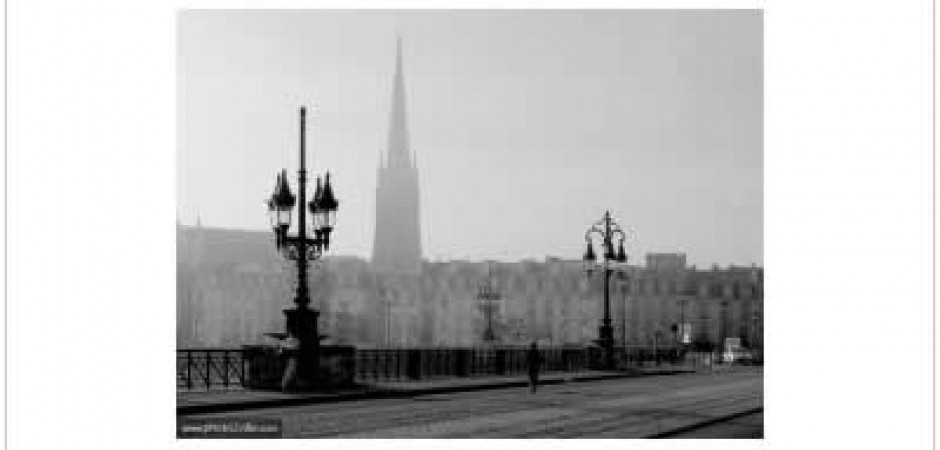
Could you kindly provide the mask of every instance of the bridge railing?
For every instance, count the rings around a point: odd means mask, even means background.
[[[494,348],[414,348],[392,349],[356,349],[355,356],[356,380],[361,382],[380,381],[416,381],[445,378],[487,376],[516,375],[528,373],[528,347],[513,347],[501,348]],[[601,360],[599,350],[591,348],[544,348],[539,350],[542,361],[539,372],[583,371],[597,366]]]
[[[448,378],[520,375],[528,372],[529,347],[419,348],[365,348],[335,355],[331,367],[349,367],[353,371],[350,378],[360,383],[379,382],[419,381]],[[177,349],[177,385],[179,389],[201,389],[251,387],[279,378],[283,362],[276,349],[255,347],[236,349]],[[540,372],[578,372],[600,367],[603,359],[601,349],[592,347],[545,347],[538,349],[541,357]]]
[[[247,385],[247,362],[241,349],[205,348],[203,349],[183,349],[177,350],[177,389],[218,388],[226,388]]]
[[[528,346],[510,347],[426,348],[348,348],[345,352],[324,350],[323,368],[348,374],[346,379],[361,383],[419,381],[450,378],[523,375],[528,372]],[[283,357],[273,347],[247,346],[241,349],[223,348],[177,349],[177,389],[210,389],[256,387],[267,382],[275,385],[280,379],[284,365]],[[672,364],[680,364],[698,367],[720,364],[719,355],[713,352],[695,352],[666,347],[655,349],[636,347],[617,347],[614,351],[617,368],[633,368]],[[541,347],[539,351],[542,361],[539,372],[580,372],[602,368],[603,351],[596,347]]]

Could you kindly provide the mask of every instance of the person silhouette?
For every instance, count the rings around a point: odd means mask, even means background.
[[[542,358],[537,348],[537,343],[533,341],[530,346],[527,359],[529,380],[530,392],[535,393],[537,389],[539,369],[542,362]]]

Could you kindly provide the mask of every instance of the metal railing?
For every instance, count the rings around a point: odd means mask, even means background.
[[[528,370],[529,348],[524,346],[515,347],[419,348],[377,348],[354,349],[350,347],[347,352],[334,352],[334,369],[349,375],[348,379],[357,383],[417,381],[464,377],[508,376],[526,374]],[[283,369],[283,356],[273,348],[257,346],[253,348],[231,349],[214,348],[177,350],[177,389],[203,389],[245,387],[254,387],[265,380],[279,380]],[[699,366],[720,364],[717,353],[680,351],[674,347],[653,349],[636,347],[617,347],[615,351],[616,366],[620,369],[676,364]],[[601,369],[603,365],[603,350],[596,347],[543,347],[538,350],[541,358],[539,373],[564,372],[580,372]]]
[[[247,362],[241,349],[205,348],[207,349],[183,349],[177,350],[177,389],[216,388],[242,387],[247,385]]]
[[[616,352],[619,356],[622,365],[628,367],[635,367],[639,368],[664,365],[679,365],[696,368],[720,365],[761,365],[763,360],[752,352],[743,357],[741,353],[736,353],[734,358],[729,359],[728,356],[718,351],[696,351],[685,349],[681,349],[674,347],[654,349],[634,347],[625,350],[618,348]]]
[[[528,367],[529,349],[524,347],[492,348],[417,348],[395,349],[357,349],[355,356],[355,379],[360,382],[391,381],[415,381],[446,378],[515,375],[527,373]],[[591,348],[544,348],[539,350],[541,358],[540,372],[582,371],[598,366],[601,360],[600,350]]]

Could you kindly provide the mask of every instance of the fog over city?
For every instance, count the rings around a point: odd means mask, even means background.
[[[179,17],[179,127],[176,318],[178,415],[261,407],[269,417],[284,418],[281,437],[668,437],[715,422],[712,411],[729,420],[749,415],[745,431],[718,430],[720,436],[762,437],[763,358],[762,169],[762,19],[760,11],[466,11],[243,11],[183,11]],[[524,373],[528,380],[527,399],[485,393],[488,411],[478,414],[472,398],[449,398],[425,408],[407,400],[408,419],[400,420],[387,408],[404,397],[518,387]],[[292,394],[309,391],[358,399],[350,419],[316,415],[304,415],[307,400]],[[536,405],[541,375],[556,377],[552,386],[574,396]],[[199,387],[248,390],[246,404],[203,396]],[[659,377],[653,385],[630,384],[635,377]],[[682,374],[681,387],[665,384]]]
[[[579,258],[584,250],[583,232],[608,209],[630,233],[626,250],[637,263],[646,252],[685,252],[691,265],[762,264],[763,193],[762,182],[762,27],[756,11],[661,11],[183,11],[179,21],[178,213],[181,224],[260,231],[269,229],[263,201],[272,193],[275,172],[284,166],[296,180],[299,106],[308,105],[308,163],[314,175],[330,170],[340,206],[331,254],[371,257],[374,236],[377,170],[387,149],[397,37],[400,36],[408,131],[420,185],[421,237],[424,258],[432,260]]]

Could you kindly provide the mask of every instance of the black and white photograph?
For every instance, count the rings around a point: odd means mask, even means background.
[[[762,11],[755,10],[542,10],[411,11],[241,10],[185,10],[178,15],[177,413],[179,438],[210,438],[231,432],[293,438],[759,438],[763,435]]]
[[[2,283],[4,288],[0,426],[4,450],[64,449],[447,450],[751,450],[848,449],[930,450],[936,448],[936,172],[936,0],[5,0],[0,12],[3,71]]]

